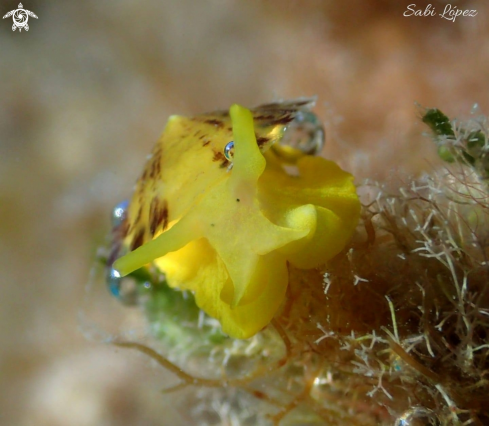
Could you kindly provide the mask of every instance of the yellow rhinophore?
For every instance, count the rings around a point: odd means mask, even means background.
[[[233,105],[229,111],[202,115],[191,118],[172,116],[139,181],[127,213],[124,243],[131,251],[113,264],[122,276],[152,262],[165,273],[169,286],[194,292],[198,306],[221,323],[224,332],[235,338],[249,338],[270,322],[284,299],[288,281],[287,263],[303,269],[318,267],[340,252],[351,237],[359,218],[360,207],[352,176],[342,170],[334,163],[322,158],[304,154],[298,149],[279,145],[287,126],[310,102],[299,101],[264,105],[251,111],[239,105]],[[297,173],[288,174],[283,164],[296,165]]]

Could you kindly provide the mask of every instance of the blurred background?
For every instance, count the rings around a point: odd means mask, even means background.
[[[141,1],[85,0],[81,2],[26,0],[23,5],[40,19],[29,18],[29,32],[12,31],[12,17],[0,21],[0,425],[183,425],[190,424],[176,395],[171,400],[158,392],[170,377],[138,354],[85,340],[76,319],[96,248],[108,232],[111,207],[129,196],[146,158],[170,114],[193,114],[231,106],[235,101],[248,106],[293,97],[319,95],[316,111],[325,124],[328,139],[323,154],[354,173],[360,183],[364,178],[393,179],[393,175],[430,171],[439,164],[430,141],[426,138],[415,102],[427,107],[439,107],[450,116],[467,116],[476,101],[483,112],[489,112],[489,33],[487,1],[431,1],[438,14],[450,3],[453,8],[478,10],[477,17],[458,17],[454,22],[438,17],[402,17],[411,1],[387,0],[294,0],[149,0]],[[18,7],[18,1],[1,1],[0,16]],[[429,2],[418,2],[415,8],[424,10]]]

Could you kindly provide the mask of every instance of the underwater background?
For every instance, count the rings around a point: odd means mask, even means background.
[[[460,9],[476,9],[479,15],[450,21],[437,17],[402,17],[410,1],[335,1],[124,1],[44,2],[31,0],[23,5],[39,17],[31,20],[29,32],[12,31],[10,18],[0,21],[0,411],[0,425],[191,425],[185,417],[186,393],[162,397],[159,391],[172,376],[139,354],[86,340],[78,330],[77,314],[96,250],[109,230],[111,207],[129,196],[144,162],[171,114],[189,115],[226,107],[236,102],[249,106],[280,99],[319,95],[315,110],[327,129],[324,156],[334,160],[361,181],[366,178],[393,180],[395,174],[430,172],[439,160],[413,103],[439,107],[450,116],[464,116],[477,101],[482,112],[489,112],[489,48],[488,5],[482,1],[452,1]],[[1,15],[17,8],[17,1],[1,1]],[[432,1],[441,12],[447,2]],[[416,4],[422,10],[428,2]]]

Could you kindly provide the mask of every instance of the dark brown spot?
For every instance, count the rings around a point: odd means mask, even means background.
[[[206,119],[205,121],[204,119],[204,123],[210,124],[215,126],[220,127],[218,128],[224,127],[224,123],[222,121],[215,119]]]
[[[140,205],[135,221],[134,221],[136,224],[140,222],[142,214],[142,203],[140,203]]]
[[[150,174],[149,174],[151,179],[154,179],[156,176],[156,163],[153,161],[152,160],[150,167]]]
[[[269,139],[265,137],[257,137],[257,143],[259,147],[261,147],[268,142],[269,142]]]
[[[149,168],[145,167],[143,174],[140,179],[141,182],[145,182],[148,176],[148,169]]]
[[[214,151],[214,155],[212,159],[213,162],[224,161],[224,160],[227,161],[226,157],[224,155],[221,151]]]
[[[304,99],[279,102],[274,102],[260,105],[255,108],[255,110],[263,110],[274,109],[278,110],[287,109],[295,109],[293,110],[299,109],[299,107],[308,105],[311,106],[314,104],[315,98],[304,98]]]
[[[266,398],[266,394],[263,392],[256,390],[254,390],[253,393],[254,396],[259,399],[264,399]]]
[[[226,158],[222,152],[218,151],[214,151],[214,155],[212,159],[213,162],[221,162],[221,163],[219,167],[222,168],[228,167],[230,163]]]
[[[286,116],[281,117],[278,119],[273,121],[274,124],[286,124],[292,121],[293,119],[294,118],[289,115],[284,115]]]
[[[168,224],[168,208],[166,199],[162,203],[157,196],[152,201],[150,207],[149,219],[150,225],[150,232],[151,236],[154,236],[157,230],[161,227],[163,231],[167,228]]]
[[[153,155],[147,167],[150,171],[148,176],[152,179],[155,179],[160,176],[161,172],[162,147],[159,144],[155,149],[153,153]]]
[[[277,116],[275,115],[269,114],[271,115],[259,115],[255,117],[255,120],[264,121],[272,120]]]
[[[255,115],[255,120],[259,122],[263,125],[270,126],[268,125],[286,124],[293,120],[295,116],[295,111],[282,110],[284,111],[278,111],[272,114],[266,114],[266,113]]]
[[[219,110],[211,112],[201,115],[204,117],[212,116],[213,117],[217,116],[220,117],[228,117],[229,115],[229,111],[227,110]]]
[[[156,230],[159,223],[158,220],[158,207],[159,201],[157,197],[155,197],[151,202],[149,212],[150,236],[154,236]]]
[[[157,166],[155,162],[154,161],[151,165],[151,170],[149,175],[151,179],[155,179],[157,175]]]
[[[210,144],[211,141],[207,139],[206,141],[205,139],[202,145],[204,147]]]
[[[144,240],[144,233],[145,235],[144,229],[140,229],[136,234],[132,241],[130,245],[130,250],[133,251],[140,247],[143,244]]]
[[[166,230],[166,229],[168,226],[168,219],[169,213],[166,201],[164,201],[164,203],[163,210],[161,215],[162,223],[162,230]]]

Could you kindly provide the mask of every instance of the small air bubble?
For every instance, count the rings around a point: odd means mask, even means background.
[[[230,141],[225,147],[224,150],[224,154],[227,160],[232,161],[234,154],[234,141]]]
[[[288,125],[283,138],[280,142],[281,145],[287,145],[297,149],[308,155],[315,155],[321,152],[325,141],[325,134],[324,129],[316,115],[309,111],[299,111],[293,121]]]
[[[112,225],[114,228],[120,225],[124,219],[125,219],[127,210],[129,205],[129,200],[125,200],[116,205],[112,211]]]
[[[106,283],[109,290],[112,295],[117,298],[123,303],[127,305],[136,305],[138,297],[137,292],[137,284],[135,279],[131,277],[121,277],[120,273],[114,268],[110,268],[107,273],[106,279]]]

